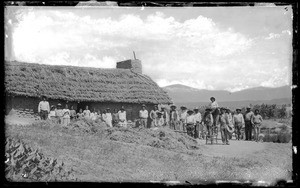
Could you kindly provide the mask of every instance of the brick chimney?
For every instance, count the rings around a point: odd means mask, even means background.
[[[142,64],[140,60],[136,59],[131,59],[127,60],[118,62],[117,61],[116,68],[121,69],[130,69],[135,72],[138,73],[142,74]]]

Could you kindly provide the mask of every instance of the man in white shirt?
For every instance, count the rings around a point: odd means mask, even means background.
[[[146,107],[143,103],[142,108],[139,112],[139,117],[141,121],[141,125],[145,128],[147,128],[147,124],[148,114],[148,110],[147,112]]]
[[[50,108],[49,103],[50,102],[46,101],[46,97],[44,96],[42,96],[42,101],[39,102],[38,108],[38,112],[40,116],[40,117],[42,120],[46,120],[48,117],[48,113],[50,112]]]
[[[201,133],[202,136],[203,132],[203,126],[201,124],[202,119],[201,114],[197,108],[195,108],[194,111],[194,116],[196,121],[195,130],[195,138],[199,138]]]
[[[86,108],[83,112],[84,117],[86,118],[90,118],[90,113],[91,115],[90,109],[89,111],[88,106],[86,106]]]
[[[158,125],[156,124],[157,120],[156,122],[157,116],[158,111],[159,113],[158,107],[159,106],[155,105],[153,110],[151,110],[150,115],[151,123],[151,127],[155,127]]]
[[[185,122],[186,124],[187,134],[192,137],[194,137],[194,136],[196,121],[195,117],[193,113],[195,113],[191,110],[188,110],[187,113],[188,115],[186,117],[186,122]]]
[[[242,114],[241,113],[241,109],[239,108],[237,108],[236,111],[238,113],[234,114],[233,119],[233,123],[235,127],[236,132],[236,136],[237,140],[240,140],[241,135],[241,131],[242,127],[246,126],[245,125],[244,118]]]

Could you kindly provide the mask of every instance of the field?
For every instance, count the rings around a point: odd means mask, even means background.
[[[105,181],[120,182],[118,181],[133,182],[166,181],[193,182],[219,180],[239,180],[244,181],[248,180],[256,182],[262,180],[274,184],[278,179],[290,180],[292,168],[292,143],[261,143],[231,140],[229,146],[219,145],[205,145],[204,140],[196,140],[180,133],[176,133],[167,128],[163,128],[156,130],[113,128],[108,128],[100,123],[93,123],[84,121],[80,121],[69,127],[63,127],[50,123],[36,123],[24,126],[8,123],[6,125],[6,136],[20,139],[31,146],[38,149],[47,156],[55,158],[65,163],[66,168],[74,168],[77,181],[90,181],[94,182]],[[81,129],[82,124],[91,129]]]

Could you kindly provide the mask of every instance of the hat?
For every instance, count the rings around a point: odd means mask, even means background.
[[[119,109],[124,110],[124,106],[120,106],[122,107]]]
[[[161,109],[166,109],[166,107],[162,106]]]
[[[61,106],[60,102],[59,104],[58,102],[57,106]]]
[[[251,109],[251,107],[249,106],[247,106],[246,109]]]
[[[194,111],[199,111],[199,109],[198,108],[194,108]]]
[[[176,106],[174,105],[169,106],[172,108],[172,107],[176,108]]]
[[[106,110],[110,110],[110,108],[106,108]]]
[[[210,108],[206,108],[205,111],[212,111],[212,109]]]
[[[188,110],[187,113],[189,114],[195,112],[192,110]]]
[[[146,107],[145,103],[144,105],[143,103],[142,107]]]
[[[237,110],[241,111],[241,108],[236,108],[236,111],[239,111]]]
[[[215,97],[211,97],[210,99],[214,99],[215,101]]]
[[[179,107],[182,109],[188,109],[184,106]]]

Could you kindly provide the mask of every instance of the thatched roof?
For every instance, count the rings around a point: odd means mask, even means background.
[[[145,75],[136,73],[126,69],[107,69],[67,66],[57,66],[27,63],[14,62],[5,62],[5,89],[7,94],[32,97],[39,97],[42,95],[52,99],[59,99],[71,101],[110,102],[139,103],[152,103],[156,104],[161,103],[171,103],[171,99],[164,90],[157,85],[151,78]]]

